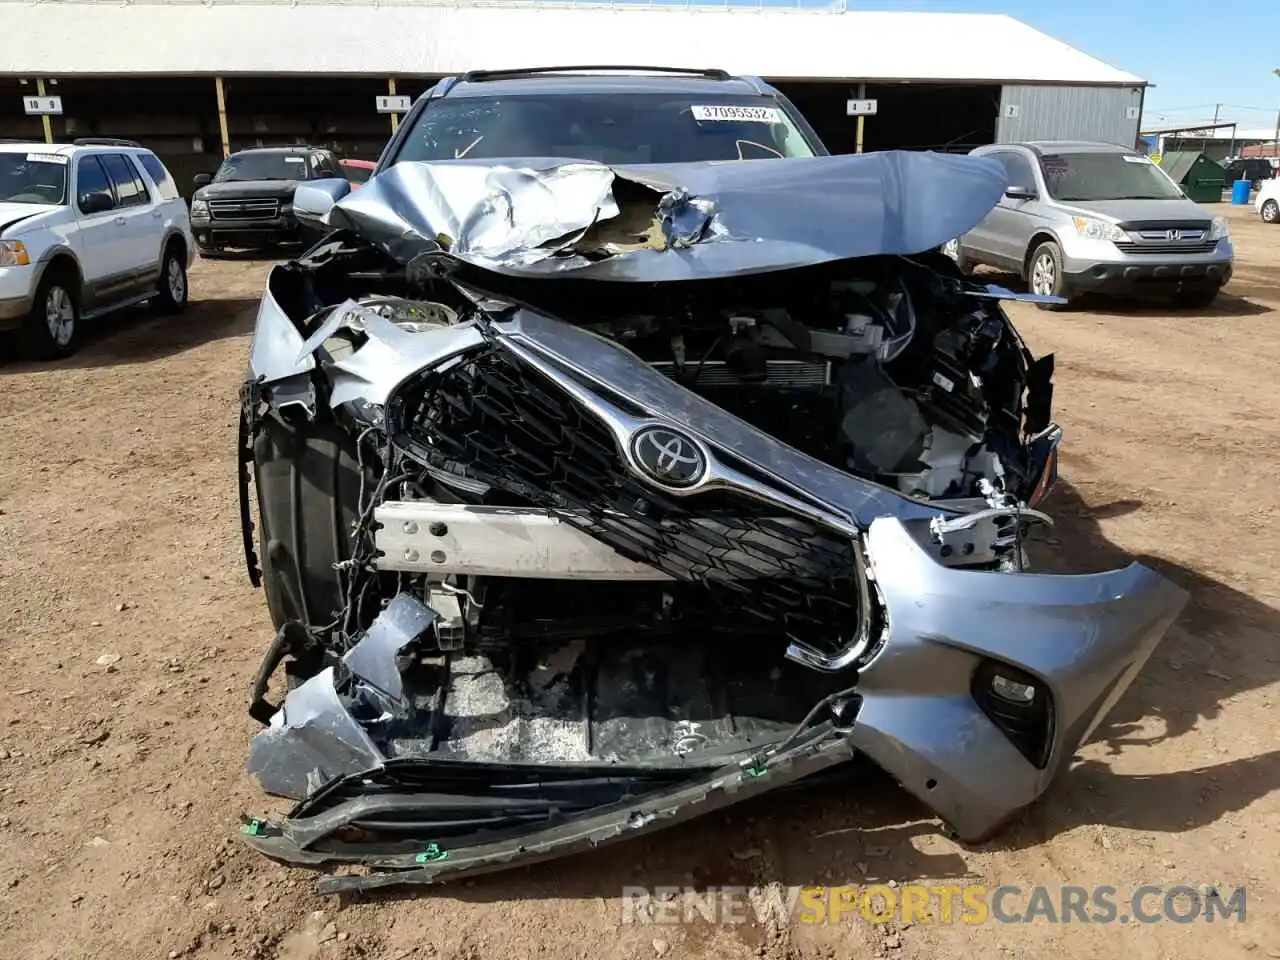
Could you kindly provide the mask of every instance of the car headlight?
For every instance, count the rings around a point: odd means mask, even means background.
[[[1080,236],[1086,239],[1097,240],[1108,240],[1114,242],[1122,242],[1128,239],[1127,234],[1116,225],[1106,221],[1088,217],[1074,217],[1072,222]]]
[[[1229,237],[1229,228],[1227,220],[1221,216],[1215,216],[1212,220],[1210,229],[1207,240],[1216,241]]]
[[[199,217],[203,218],[208,217],[209,213],[208,202],[202,199],[196,199],[192,201],[190,212],[193,217]]]
[[[28,265],[30,261],[28,252],[22,241],[15,240],[0,241],[0,267]]]

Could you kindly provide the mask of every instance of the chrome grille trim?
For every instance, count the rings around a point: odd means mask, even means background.
[[[280,200],[271,198],[247,198],[243,199],[218,199],[207,201],[212,219],[227,221],[275,219],[279,214]]]

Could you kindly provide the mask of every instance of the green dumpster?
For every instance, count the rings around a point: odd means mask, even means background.
[[[1223,191],[1231,185],[1226,183],[1226,172],[1224,167],[1206,156],[1203,152],[1191,150],[1166,152],[1160,159],[1161,169],[1173,180],[1180,185],[1190,199],[1200,203],[1222,202]]]

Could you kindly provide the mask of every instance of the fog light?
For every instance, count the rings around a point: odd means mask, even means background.
[[[1036,692],[1034,686],[1016,681],[1000,674],[995,674],[991,680],[991,689],[994,694],[1009,702],[1028,705],[1034,701]]]
[[[994,660],[983,660],[977,667],[971,679],[971,694],[986,716],[1037,769],[1044,769],[1049,762],[1053,744],[1055,710],[1052,693],[1042,681],[1023,670],[1010,664]]]

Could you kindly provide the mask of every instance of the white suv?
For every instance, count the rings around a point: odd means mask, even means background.
[[[73,353],[81,321],[150,299],[161,310],[176,312],[186,307],[188,294],[187,271],[195,255],[187,208],[166,168],[154,153],[126,140],[78,140],[72,145],[0,142],[0,331],[17,331],[28,353],[38,359],[53,359]]]
[[[1276,178],[1261,181],[1255,201],[1255,207],[1264,222],[1271,224],[1280,224],[1280,175]]]

